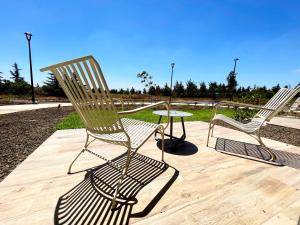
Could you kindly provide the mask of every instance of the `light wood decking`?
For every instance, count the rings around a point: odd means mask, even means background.
[[[68,166],[84,144],[85,136],[84,129],[75,130],[57,131],[8,176],[5,180],[0,183],[0,224],[31,224],[54,224],[55,218],[59,217],[59,221],[74,219],[73,224],[90,220],[100,225],[100,222],[122,224],[128,222],[132,224],[256,224],[298,224],[300,213],[300,157],[293,153],[291,166],[278,167],[216,152],[213,148],[205,148],[208,124],[203,122],[186,122],[187,140],[196,146],[188,145],[185,150],[186,155],[165,153],[165,160],[171,166],[147,185],[143,185],[147,176],[153,175],[151,168],[160,164],[147,158],[134,164],[138,169],[149,168],[141,173],[137,171],[129,173],[137,184],[131,183],[128,188],[143,187],[136,196],[138,203],[132,206],[122,207],[113,213],[109,209],[109,202],[93,189],[88,180],[84,180],[85,172],[67,175]],[[233,130],[217,126],[213,135],[251,143],[255,143],[253,139],[247,135]],[[97,141],[90,148],[112,159],[125,151],[120,147]],[[73,166],[74,171],[98,165],[105,162],[96,157],[86,153]],[[153,137],[138,152],[148,157],[159,160],[161,155]],[[299,154],[300,148],[271,140],[264,139],[265,143],[272,148]],[[174,130],[181,131],[180,124],[174,124]],[[214,146],[215,138],[211,138],[210,146]],[[72,209],[73,206],[84,207],[80,209]],[[72,194],[65,194],[75,187]],[[59,197],[63,198],[58,205]],[[83,213],[91,213],[86,217]],[[195,154],[195,146],[198,150]],[[78,191],[78,195],[73,194]]]

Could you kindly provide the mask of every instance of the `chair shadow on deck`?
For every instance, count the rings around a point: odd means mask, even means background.
[[[171,166],[137,153],[133,157],[129,168],[127,177],[123,180],[118,197],[126,202],[118,203],[116,209],[111,210],[111,197],[117,184],[120,173],[119,169],[108,163],[103,164],[86,172],[85,179],[58,199],[54,215],[54,224],[128,224],[131,217],[144,217],[151,211],[178,177],[179,171]],[[174,170],[173,174],[167,181],[163,183],[158,192],[142,211],[136,213],[132,213],[133,206],[139,202],[136,197],[141,189],[169,169]],[[126,160],[126,153],[112,160],[112,162],[120,165],[124,165]]]
[[[251,160],[256,160],[261,162],[265,160],[269,160],[271,156],[270,155],[265,149],[268,147],[266,147],[262,146],[233,140],[221,138],[217,138],[216,144],[215,146],[215,150],[220,151],[223,153],[234,154],[235,156],[246,157],[251,157]],[[291,167],[296,169],[300,169],[300,155],[298,154],[285,151],[282,151],[268,148],[269,151],[272,151],[276,156],[276,162],[281,164],[285,166]]]

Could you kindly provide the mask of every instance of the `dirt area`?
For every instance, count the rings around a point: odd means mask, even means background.
[[[64,107],[59,110],[56,108],[52,108],[27,111],[8,114],[0,115],[0,182],[19,164],[50,136],[54,131],[54,125],[58,122],[62,121],[63,118],[70,113],[74,109],[71,107]],[[275,125],[268,125],[262,128],[262,136],[268,138],[298,146],[300,146],[300,130],[291,128],[283,127]]]
[[[263,137],[271,139],[290,144],[297,146],[300,146],[300,129],[291,128],[287,127],[280,126],[278,125],[268,124],[268,125],[263,127],[262,130],[262,135]]]
[[[0,182],[20,163],[50,136],[54,131],[54,125],[61,120],[74,109],[71,107],[64,107],[59,110],[55,108],[42,109],[8,114],[0,115]]]

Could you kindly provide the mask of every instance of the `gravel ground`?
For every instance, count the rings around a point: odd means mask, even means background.
[[[71,107],[64,107],[59,110],[56,108],[52,108],[27,111],[8,114],[0,115],[0,182],[20,163],[50,136],[54,131],[54,125],[61,120],[74,109]],[[275,125],[268,125],[262,128],[262,136],[265,137],[293,145],[300,146],[300,130],[291,128],[283,127]]]
[[[64,107],[58,110],[55,108],[51,108],[28,111],[0,115],[0,181],[2,181],[10,172],[39,146],[54,132],[54,125],[65,117],[69,113],[74,110],[72,107]]]

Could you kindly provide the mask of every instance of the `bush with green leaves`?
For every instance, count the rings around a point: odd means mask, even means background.
[[[256,111],[252,110],[247,107],[243,108],[237,107],[235,107],[234,112],[234,116],[233,114],[234,119],[242,122],[247,121],[249,121],[256,113]]]

